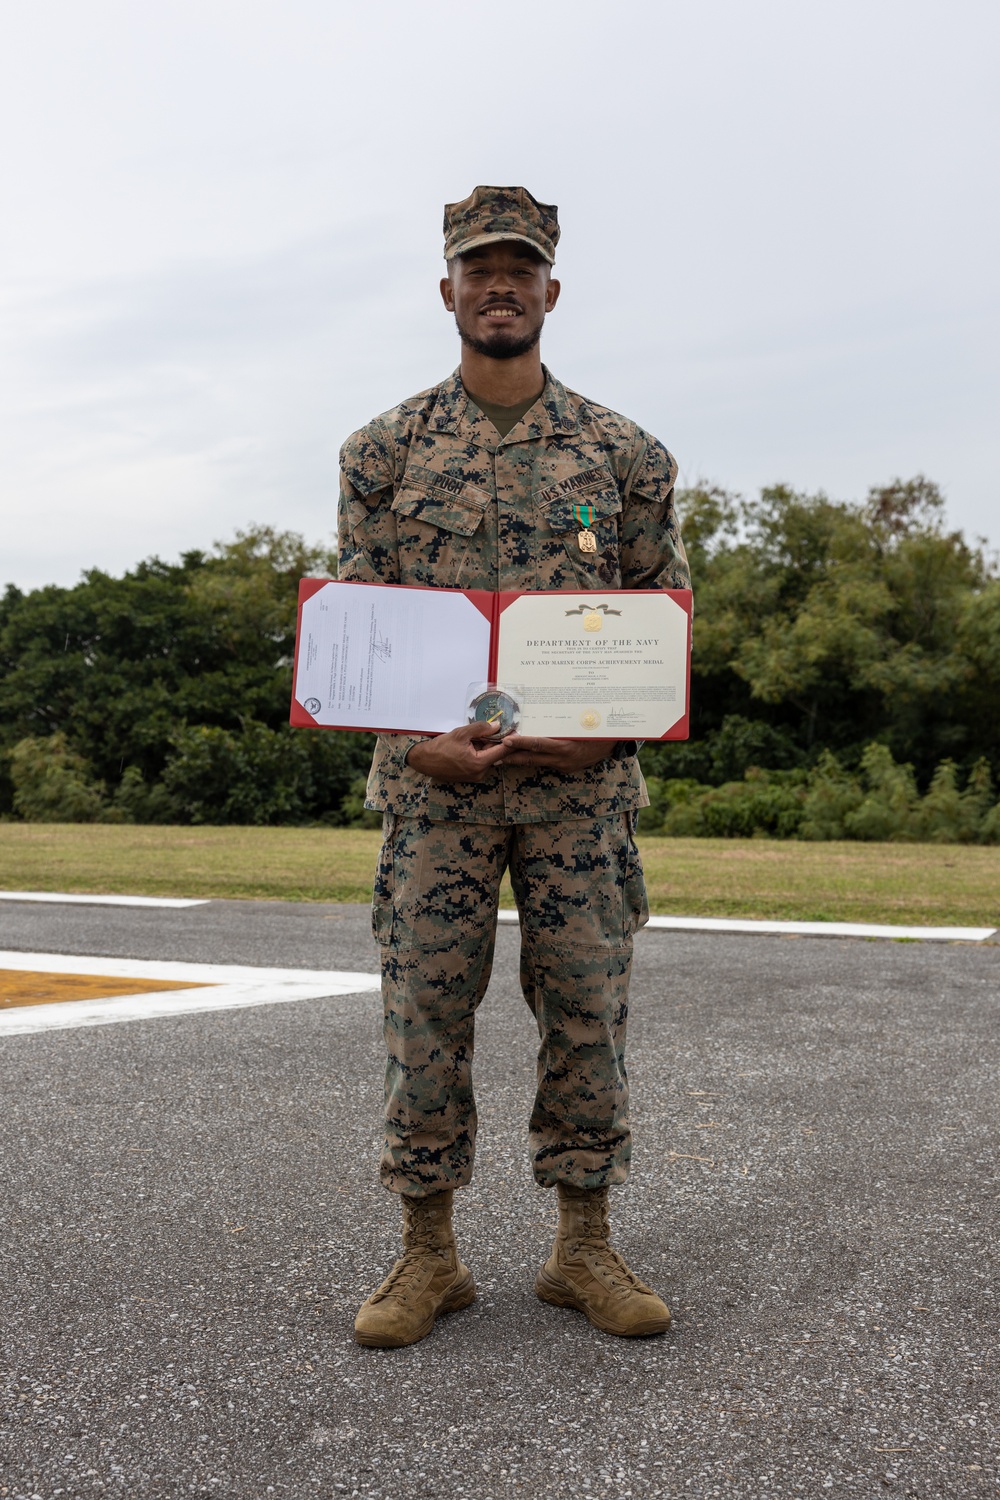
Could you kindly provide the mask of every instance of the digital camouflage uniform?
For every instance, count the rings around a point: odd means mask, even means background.
[[[636,758],[623,748],[586,771],[565,773],[498,764],[478,783],[438,784],[405,764],[414,736],[378,736],[366,804],[384,813],[384,839],[375,886],[372,925],[381,948],[387,1053],[386,1134],[380,1174],[389,1189],[419,1196],[469,1183],[473,1165],[476,1118],[471,1079],[474,1014],[490,979],[500,878],[508,867],[521,919],[523,992],[539,1027],[538,1089],[529,1128],[536,1181],[596,1188],[626,1179],[630,1149],[624,1052],[632,936],[647,914],[641,866],[632,834],[636,810],[648,801]],[[458,374],[376,419],[351,437],[341,451],[340,576],[346,579],[486,590],[569,590],[688,587],[689,575],[673,507],[676,464],[666,449],[632,422],[566,389],[546,371],[544,392],[504,439],[466,394]],[[580,551],[575,505],[591,506],[597,552]]]

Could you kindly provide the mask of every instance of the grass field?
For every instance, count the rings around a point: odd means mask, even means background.
[[[664,914],[925,924],[1000,925],[1000,848],[934,845],[647,838],[640,840],[652,911]],[[367,902],[380,836],[376,831],[309,829],[26,824],[0,823],[0,889],[211,897]],[[503,904],[513,905],[508,888]]]

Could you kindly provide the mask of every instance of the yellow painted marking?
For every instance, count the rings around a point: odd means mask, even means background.
[[[122,996],[155,992],[208,987],[202,982],[161,981],[136,978],[129,979],[100,976],[36,972],[0,969],[0,1009],[73,1001],[106,999]]]

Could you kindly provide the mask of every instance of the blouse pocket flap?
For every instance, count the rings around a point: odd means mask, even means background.
[[[468,493],[458,496],[427,489],[406,485],[397,493],[391,508],[396,514],[432,524],[442,529],[464,536],[472,535],[480,524],[486,507],[486,497]]]
[[[616,490],[605,489],[594,491],[581,491],[572,496],[560,497],[541,507],[542,514],[551,530],[558,533],[580,528],[581,524],[577,511],[582,510],[584,519],[591,524],[620,514],[622,510],[621,496]]]

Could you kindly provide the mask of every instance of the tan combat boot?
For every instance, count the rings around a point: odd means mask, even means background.
[[[584,1190],[565,1182],[557,1183],[559,1223],[552,1254],[538,1274],[534,1287],[539,1298],[553,1305],[578,1309],[600,1330],[620,1336],[641,1336],[662,1333],[670,1326],[670,1312],[661,1299],[630,1270],[622,1258],[609,1246],[608,1188]]]
[[[380,1287],[362,1304],[355,1322],[355,1339],[367,1347],[399,1348],[425,1338],[441,1314],[468,1306],[476,1296],[472,1274],[458,1258],[451,1222],[453,1190],[447,1190],[422,1198],[402,1194],[404,1253]]]

